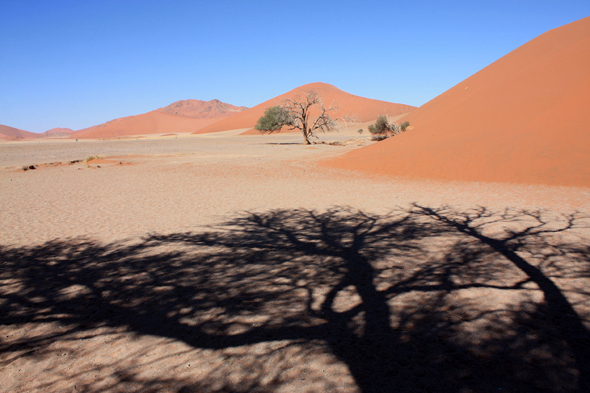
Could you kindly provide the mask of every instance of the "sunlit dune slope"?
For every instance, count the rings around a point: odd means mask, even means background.
[[[414,128],[404,134],[349,153],[324,163],[330,166],[387,175],[474,181],[532,183],[554,185],[590,186],[590,56],[590,16],[545,33],[523,45],[404,117]]]
[[[34,133],[12,127],[4,125],[0,125],[0,139],[5,139],[12,140],[10,139],[31,138],[35,138],[39,135]]]
[[[296,95],[303,95],[310,90],[313,90],[321,95],[325,107],[329,107],[333,102],[338,109],[333,116],[353,116],[360,122],[370,121],[383,114],[388,114],[392,116],[398,115],[412,111],[415,107],[407,105],[393,103],[365,98],[353,95],[343,91],[329,84],[323,83],[312,83],[301,86],[286,93],[278,96],[226,119],[221,120],[198,131],[195,133],[205,133],[247,128],[253,128],[266,109],[272,106],[279,105],[284,99],[293,97]],[[258,134],[256,130],[250,130],[243,134]]]
[[[127,136],[172,133],[191,133],[201,128],[218,120],[218,118],[210,118],[202,119],[153,111],[140,115],[127,117],[116,119],[100,125],[77,131],[71,135],[74,138],[109,138]]]

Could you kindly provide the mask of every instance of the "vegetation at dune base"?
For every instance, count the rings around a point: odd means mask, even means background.
[[[264,132],[272,132],[279,131],[282,127],[286,125],[290,125],[290,117],[287,111],[280,106],[274,106],[266,109],[263,116],[258,119],[255,129]]]
[[[384,115],[380,115],[374,124],[368,126],[368,130],[373,136],[372,140],[382,140],[406,131],[406,130],[411,124],[407,121],[399,124],[395,123],[390,123],[388,117]]]
[[[336,118],[331,115],[338,109],[333,105],[326,108],[323,103],[321,97],[317,92],[311,90],[303,95],[296,95],[292,98],[285,99],[281,105],[275,106],[267,109],[262,117],[258,119],[255,129],[263,133],[268,133],[279,132],[283,126],[288,126],[290,130],[299,129],[302,133],[306,144],[310,144],[310,138],[315,137],[317,132],[328,132],[338,130],[338,120],[346,121],[346,118]]]

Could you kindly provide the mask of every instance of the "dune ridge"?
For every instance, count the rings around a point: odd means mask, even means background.
[[[99,125],[94,126],[74,132],[70,137],[77,138],[111,138],[144,135],[180,133],[192,133],[222,118],[226,118],[242,111],[246,107],[238,107],[215,100],[208,101],[192,100],[181,100],[164,107],[143,114],[115,119]]]
[[[589,17],[544,33],[511,52],[404,117],[414,128],[409,132],[352,152],[323,163],[329,166],[391,176],[476,181],[525,183],[590,187],[590,113],[587,109],[590,97],[590,18]]]
[[[171,133],[190,133],[218,120],[217,118],[208,118],[202,119],[153,111],[140,115],[132,116],[116,119],[100,125],[77,131],[71,135],[74,138],[108,138],[143,135]]]
[[[31,132],[4,125],[0,125],[0,139],[5,139],[9,140],[23,138],[35,138],[39,136],[39,135]]]
[[[334,102],[338,109],[334,114],[336,116],[342,116],[346,115],[353,116],[360,122],[366,122],[374,119],[383,114],[394,116],[410,112],[416,108],[409,105],[399,104],[356,96],[339,89],[332,85],[319,82],[304,85],[262,103],[226,119],[221,120],[196,132],[198,134],[248,128],[252,129],[267,108],[281,103],[284,99],[303,94],[310,90],[314,90],[321,95],[325,106],[328,106]],[[257,130],[250,130],[243,133],[243,135],[249,135],[258,134]]]

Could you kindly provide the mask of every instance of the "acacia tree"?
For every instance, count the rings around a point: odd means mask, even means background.
[[[337,121],[341,118],[335,118],[331,115],[337,108],[333,105],[327,108],[324,107],[321,97],[317,92],[310,90],[303,96],[297,95],[292,98],[285,99],[281,105],[266,109],[264,114],[258,121],[255,128],[262,133],[270,133],[278,131],[284,126],[290,126],[289,130],[299,129],[302,133],[306,144],[310,144],[309,138],[314,137],[316,132],[325,132],[334,131],[338,129]]]

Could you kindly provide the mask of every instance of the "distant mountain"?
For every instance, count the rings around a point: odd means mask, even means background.
[[[325,163],[330,166],[393,176],[473,181],[528,183],[590,187],[590,16],[547,32],[526,43],[412,112],[400,121],[408,120],[414,128],[406,133],[348,153]]]
[[[51,129],[42,133],[42,134],[46,135],[57,134],[70,134],[74,132],[75,131],[69,128],[54,128],[52,129]]]
[[[333,114],[336,116],[345,115],[354,116],[360,122],[365,122],[374,120],[380,115],[387,115],[394,116],[404,114],[412,111],[416,108],[409,105],[399,104],[356,96],[339,89],[329,84],[319,82],[304,85],[262,103],[226,119],[221,120],[196,132],[197,133],[205,133],[247,128],[253,128],[266,109],[279,104],[286,98],[304,94],[310,90],[313,90],[321,95],[323,101],[326,106],[332,105],[333,101],[339,110]],[[254,133],[251,131],[245,134]]]
[[[12,140],[17,139],[32,138],[36,138],[40,135],[34,133],[15,128],[4,125],[0,125],[0,139],[5,139]]]
[[[209,118],[223,118],[231,116],[247,109],[245,106],[237,107],[233,105],[222,102],[216,99],[208,101],[190,99],[188,100],[181,100],[173,103],[165,107],[157,109],[156,111],[166,113],[173,114],[202,119]]]
[[[71,129],[67,128],[54,128],[39,134],[40,137],[49,138],[66,138],[75,132]]]

